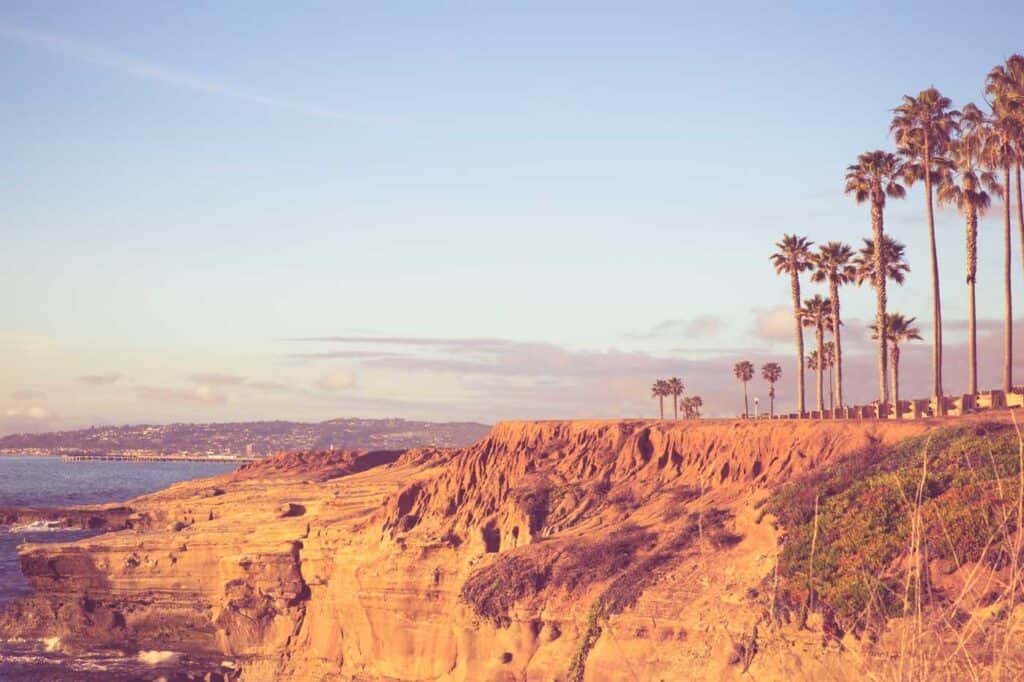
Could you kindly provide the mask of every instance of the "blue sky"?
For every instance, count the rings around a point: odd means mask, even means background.
[[[986,70],[1018,50],[1024,10],[1015,3],[989,3],[977,8],[932,3],[688,6],[684,4],[302,3],[8,2],[0,3],[0,142],[6,162],[0,166],[0,278],[9,294],[0,300],[0,432],[112,422],[274,418],[320,419],[344,415],[481,420],[650,414],[649,383],[660,375],[680,374],[715,414],[735,414],[738,391],[729,369],[736,359],[789,361],[788,284],[771,271],[766,257],[783,231],[855,242],[869,230],[867,210],[842,194],[843,169],[863,150],[890,146],[887,122],[901,95],[935,85],[956,102],[979,101]],[[918,188],[889,208],[887,228],[907,244],[913,275],[890,304],[930,325],[923,196]],[[955,346],[964,311],[962,220],[946,209],[937,216],[948,340]],[[982,226],[979,312],[986,319],[1001,316],[999,207]],[[852,366],[871,360],[860,320],[873,314],[869,290],[844,291]],[[964,383],[954,347],[947,370],[949,389]],[[873,385],[868,372],[851,397],[867,401]],[[999,360],[983,358],[983,377],[995,384]]]

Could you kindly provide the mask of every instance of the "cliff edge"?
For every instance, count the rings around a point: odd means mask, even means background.
[[[846,471],[852,459],[887,471],[888,452],[937,430],[936,423],[763,421],[555,421],[499,423],[484,440],[462,449],[281,454],[215,478],[186,482],[116,507],[124,528],[70,544],[23,546],[21,564],[35,591],[0,616],[0,636],[60,637],[65,646],[176,650],[231,658],[247,680],[620,680],[737,679],[748,672],[762,679],[859,679],[889,651],[884,628],[845,627],[844,612],[822,601],[828,586],[800,573],[798,558],[779,558],[804,517],[787,515],[774,504],[806,505],[806,490],[788,488],[794,482],[814,480],[815,525],[819,497],[852,493],[821,472]],[[907,557],[892,558],[885,570],[901,571]],[[971,569],[966,559],[947,575]]]

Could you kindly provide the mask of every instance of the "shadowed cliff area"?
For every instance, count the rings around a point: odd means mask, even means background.
[[[517,680],[738,679],[748,673],[762,679],[898,679],[937,665],[983,679],[1013,679],[1021,653],[1008,635],[1024,616],[1016,569],[1020,562],[1020,443],[1006,415],[946,422],[598,421],[500,423],[482,440],[467,448],[372,452],[285,453],[215,478],[186,482],[127,503],[130,528],[63,545],[27,545],[21,563],[37,592],[11,606],[0,621],[0,636],[61,637],[62,646],[164,649],[223,656],[237,663],[244,679]]]

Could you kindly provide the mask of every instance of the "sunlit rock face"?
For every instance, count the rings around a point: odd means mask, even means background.
[[[126,509],[89,509],[88,518],[110,516],[112,532],[74,543],[25,546],[21,563],[36,593],[12,605],[0,622],[2,636],[60,637],[66,647],[112,646],[134,651],[171,650],[229,657],[249,680],[530,680],[738,679],[745,670],[766,679],[812,678],[854,655],[821,645],[821,634],[796,629],[770,640],[764,623],[765,587],[774,569],[780,532],[756,506],[776,484],[864,448],[895,442],[929,428],[922,423],[564,421],[498,424],[488,436],[469,448],[371,452],[284,453],[215,478],[186,482],[127,503]]]

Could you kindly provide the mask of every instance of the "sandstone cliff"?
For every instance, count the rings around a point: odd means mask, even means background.
[[[641,680],[734,679],[751,672],[761,679],[861,679],[866,658],[852,639],[825,646],[814,621],[767,634],[764,587],[776,570],[780,530],[758,505],[777,485],[855,452],[883,448],[929,429],[923,422],[892,423],[576,421],[498,424],[488,436],[469,448],[362,453],[283,454],[219,477],[184,483],[132,501],[112,514],[128,528],[65,545],[28,545],[21,563],[36,592],[12,606],[0,621],[0,634],[62,638],[66,645],[178,650],[235,659],[248,680]]]

